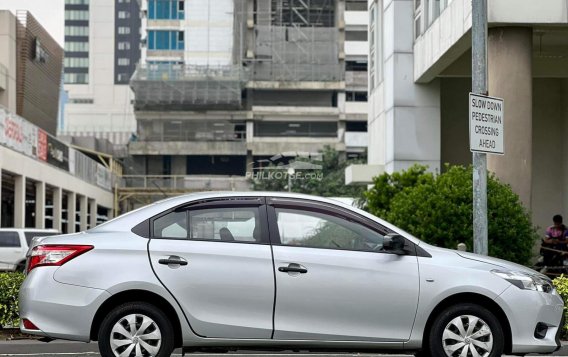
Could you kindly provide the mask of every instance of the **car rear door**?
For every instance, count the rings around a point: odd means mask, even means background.
[[[195,333],[204,337],[270,339],[273,331],[273,314],[275,286],[271,248],[269,242],[264,198],[244,198],[207,201],[167,211],[151,220],[151,239],[149,245],[150,260],[157,276],[179,303]]]
[[[346,340],[403,342],[409,338],[417,309],[419,290],[419,275],[416,255],[396,255],[380,251],[384,235],[391,232],[373,222],[348,211],[334,206],[307,201],[286,199],[270,199],[268,209],[269,223],[273,248],[277,289],[274,339]]]

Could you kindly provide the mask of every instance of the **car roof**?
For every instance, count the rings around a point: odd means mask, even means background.
[[[285,198],[300,199],[329,204],[341,207],[352,211],[373,220],[395,232],[400,233],[414,241],[417,245],[421,241],[397,227],[365,211],[336,199],[297,193],[280,192],[258,191],[246,191],[242,192],[234,191],[208,191],[206,192],[191,193],[165,199],[134,210],[124,214],[87,231],[88,233],[107,232],[116,232],[129,231],[135,226],[143,221],[167,210],[178,206],[196,201],[219,198],[244,197],[264,197]]]

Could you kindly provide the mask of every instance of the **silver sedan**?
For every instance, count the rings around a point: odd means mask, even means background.
[[[262,350],[407,351],[426,356],[499,356],[503,354],[551,353],[561,346],[558,339],[564,303],[546,277],[530,269],[502,260],[434,247],[425,243],[396,227],[363,211],[333,200],[297,194],[247,192],[243,193],[199,193],[168,199],[131,212],[85,232],[51,237],[34,243],[28,252],[27,277],[20,291],[21,331],[51,339],[98,341],[101,356],[169,356],[175,347],[182,347],[187,351]]]

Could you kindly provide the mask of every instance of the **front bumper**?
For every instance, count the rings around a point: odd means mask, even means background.
[[[559,348],[559,343],[558,336],[562,327],[563,310],[564,306],[562,299],[556,292],[548,293],[524,290],[511,286],[500,295],[495,301],[502,307],[506,314],[510,324],[512,341],[512,353],[518,354],[531,353],[551,353],[555,351]],[[539,338],[535,337],[535,329],[538,323],[545,324],[548,328],[544,338]]]
[[[27,277],[20,289],[19,301],[20,311],[20,328],[22,332],[57,339],[62,339],[89,342],[91,325],[95,314],[104,301],[110,297],[109,293],[104,290],[89,288],[73,285],[59,283],[52,278],[58,267],[40,267],[33,270]],[[29,320],[39,328],[39,330],[26,330],[21,322],[24,318]]]

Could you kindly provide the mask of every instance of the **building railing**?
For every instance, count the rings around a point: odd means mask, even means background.
[[[122,175],[120,182],[120,189],[156,191],[166,193],[169,191],[185,191],[189,192],[194,191],[225,190],[233,191],[236,190],[247,190],[249,185],[245,176],[221,176],[209,175],[205,176],[193,175]]]

